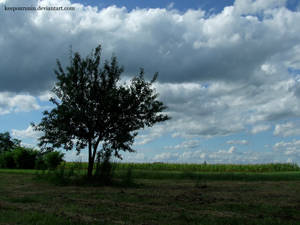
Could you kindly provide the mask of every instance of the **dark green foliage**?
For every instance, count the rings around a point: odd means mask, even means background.
[[[16,168],[15,159],[14,161],[14,156],[13,152],[9,151],[7,151],[0,154],[0,168],[7,168],[11,169]]]
[[[44,158],[44,160],[45,164],[48,169],[54,169],[58,167],[63,161],[64,154],[60,152],[56,151],[52,151],[54,152],[49,152],[45,154],[43,158]]]
[[[45,155],[39,154],[38,154],[35,161],[35,169],[41,170],[45,170],[47,169],[47,165],[46,164],[43,156]]]
[[[64,154],[60,152],[56,151],[52,151],[54,152],[41,153],[37,155],[35,162],[35,169],[43,170],[48,169],[53,170],[57,168],[64,160],[63,161]]]
[[[18,146],[20,146],[21,141],[17,139],[12,139],[9,133],[10,132],[6,132],[4,133],[0,133],[0,155],[3,152],[12,150],[14,148]]]
[[[14,139],[12,141],[8,132],[5,133],[0,135],[0,146],[7,146],[5,147],[1,148],[5,150],[0,151],[0,168],[19,169],[55,169],[63,160],[64,154],[59,152],[54,151],[41,154],[41,152],[33,149],[20,146],[21,141]]]
[[[199,172],[273,172],[296,171],[300,171],[300,167],[296,164],[290,163],[279,163],[257,164],[207,164],[209,163],[203,164],[187,164],[179,163],[181,164],[169,163],[119,163],[116,165],[117,169],[125,169],[129,167],[133,169],[147,170],[162,171],[176,171]]]
[[[28,148],[20,147],[20,146],[8,151],[4,152],[0,154],[0,167],[3,168],[10,168],[27,169],[31,169],[35,168],[35,160],[38,152],[35,150]]]
[[[103,152],[105,151],[99,151],[97,154],[97,161],[96,170],[94,175],[94,179],[99,181],[100,182],[105,185],[108,185],[112,183],[112,181],[114,174],[115,169],[115,165],[110,162],[110,153],[109,151]]]
[[[130,186],[134,186],[135,185],[132,173],[132,168],[130,167],[128,167],[126,172],[125,176],[122,177],[122,185],[126,186],[126,187]]]
[[[21,147],[17,147],[11,152],[13,152],[13,156],[16,167],[16,168],[21,169],[34,169],[35,167],[35,162],[38,152],[35,150],[28,148]]]
[[[14,169],[12,168],[25,169],[34,169],[35,167],[35,162],[38,152],[35,150],[28,148],[20,147],[20,146],[8,151],[4,152],[0,154],[0,167],[3,168],[9,168]]]
[[[152,87],[153,82],[157,79],[157,74],[154,75],[153,79],[149,82],[144,79],[144,72],[141,68],[140,74],[134,77],[128,85],[120,84],[120,76],[123,71],[123,67],[119,67],[116,57],[112,57],[111,62],[105,61],[102,69],[100,66],[101,46],[98,46],[88,57],[82,58],[78,52],[71,56],[71,65],[64,70],[58,60],[57,63],[59,69],[55,71],[58,81],[52,91],[58,97],[49,100],[56,106],[50,112],[45,111],[44,116],[40,124],[34,125],[36,130],[44,132],[44,134],[39,140],[39,146],[46,150],[50,150],[62,147],[67,150],[76,149],[79,154],[82,149],[87,148],[89,157],[88,170],[88,177],[92,176],[93,169],[96,156],[99,149],[110,156],[121,158],[120,151],[126,151],[133,152],[132,145],[139,129],[152,126],[156,123],[170,119],[167,115],[161,113],[167,108],[163,103],[157,100],[158,95]]]
[[[5,132],[6,133],[0,133],[0,168],[10,168],[29,169],[33,169],[35,166],[35,160],[38,152],[35,150],[29,148],[21,147],[21,141],[17,139],[12,139],[9,133]]]

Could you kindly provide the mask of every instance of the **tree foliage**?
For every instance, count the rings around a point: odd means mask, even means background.
[[[20,146],[21,141],[17,139],[12,139],[9,133],[10,132],[3,132],[5,133],[0,133],[0,153],[2,153],[6,151],[9,151],[15,147]]]
[[[110,62],[105,61],[102,67],[100,63],[101,53],[101,46],[99,45],[92,53],[83,59],[78,52],[72,55],[70,65],[64,70],[59,60],[57,60],[57,64],[58,68],[55,72],[58,81],[52,91],[57,96],[49,100],[56,106],[50,111],[45,111],[41,123],[35,126],[35,129],[44,132],[39,141],[39,146],[48,151],[53,149],[62,147],[67,150],[71,150],[75,148],[79,154],[82,149],[88,148],[89,156],[88,176],[92,176],[92,172],[96,154],[102,152],[105,157],[115,156],[121,158],[120,151],[124,151],[133,152],[132,145],[139,129],[152,126],[156,123],[170,119],[168,115],[162,113],[167,107],[157,99],[158,95],[152,87],[153,82],[157,79],[157,74],[154,75],[153,79],[149,82],[144,79],[144,70],[141,69],[139,75],[133,77],[129,84],[120,84],[120,76],[123,72],[123,68],[119,66],[116,57],[112,57]]]

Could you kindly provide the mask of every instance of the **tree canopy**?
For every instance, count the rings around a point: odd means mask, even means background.
[[[57,60],[58,69],[54,71],[58,80],[52,91],[56,97],[49,100],[56,106],[50,112],[45,110],[43,119],[38,125],[34,125],[36,130],[42,131],[43,135],[39,139],[39,145],[42,149],[49,150],[62,147],[66,150],[71,150],[75,148],[79,154],[82,149],[88,148],[89,161],[88,172],[88,176],[91,178],[96,154],[100,152],[104,155],[109,158],[113,155],[121,159],[120,151],[124,151],[133,152],[132,145],[139,129],[152,126],[156,123],[168,120],[170,117],[162,112],[167,108],[162,102],[158,100],[158,95],[152,85],[157,78],[157,72],[151,81],[144,80],[144,70],[141,69],[139,75],[133,77],[130,82],[121,84],[120,77],[124,69],[119,66],[116,57],[112,57],[110,62],[106,60],[101,68],[101,46],[99,45],[86,58],[82,58],[79,53],[71,54],[70,66],[64,70],[59,60]]]
[[[0,133],[0,153],[7,151],[9,151],[15,147],[20,146],[21,141],[17,139],[12,139],[9,133],[10,132],[3,132],[5,133]]]

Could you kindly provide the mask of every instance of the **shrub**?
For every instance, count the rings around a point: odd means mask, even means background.
[[[64,154],[60,152],[56,151],[54,151],[52,152],[46,153],[44,156],[44,160],[46,165],[48,169],[52,169],[52,170],[58,167],[63,161]]]
[[[42,170],[46,170],[47,168],[47,166],[45,162],[44,158],[42,154],[38,154],[35,161],[35,169]]]
[[[37,155],[38,152],[36,150],[28,148],[21,147],[17,147],[12,151],[15,164],[17,169],[34,169],[35,167],[35,162]]]
[[[112,181],[115,174],[115,170],[116,168],[112,162],[110,161],[111,155],[111,153],[109,152],[98,152],[97,155],[97,160],[96,169],[95,173],[93,177],[94,181],[104,185],[108,185],[112,184]]]
[[[129,167],[128,166],[125,176],[122,177],[121,184],[126,187],[134,186],[135,185],[134,180],[132,174],[132,169],[133,168]]]
[[[8,168],[12,169],[17,167],[16,166],[13,155],[13,152],[9,151],[7,151],[0,154],[0,168]]]

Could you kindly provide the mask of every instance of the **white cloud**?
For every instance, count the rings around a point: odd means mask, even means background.
[[[227,144],[234,145],[247,145],[248,143],[248,141],[246,140],[230,140],[226,142]]]
[[[261,0],[254,0],[256,1],[250,0],[235,0],[234,6],[237,13],[252,14],[260,13],[266,10],[270,10],[285,6],[286,0],[267,0],[269,1]]]
[[[17,94],[6,92],[0,92],[0,115],[6,114],[14,112],[27,112],[40,109],[40,107],[37,102],[35,97],[32,96],[28,94]]]
[[[189,149],[198,147],[200,142],[199,140],[189,140],[185,141],[181,143],[174,146],[169,146],[163,147],[166,149],[172,149],[176,150],[181,149]]]
[[[256,125],[252,128],[251,133],[254,134],[255,134],[266,131],[270,129],[270,125],[262,124],[258,125]]]
[[[22,142],[21,145],[22,146],[24,146],[26,148],[30,148],[37,149],[37,146],[33,144],[26,143]]]
[[[56,96],[51,92],[47,91],[42,93],[38,96],[38,97],[40,101],[48,102],[50,98],[54,98]]]
[[[216,152],[215,153],[214,157],[217,157],[217,155],[223,155],[232,154],[236,152],[236,147],[235,146],[231,146],[228,150],[220,150]]]
[[[179,153],[172,153],[166,152],[168,153],[162,153],[158,154],[153,157],[153,160],[156,161],[172,162],[177,161],[179,157]]]
[[[173,119],[159,128],[154,128],[137,137],[137,144],[143,145],[170,132],[175,136],[194,138],[201,136],[210,137],[231,134],[246,130],[248,126],[253,126],[252,132],[256,133],[268,130],[270,125],[282,119],[289,120],[300,115],[300,83],[299,79],[289,74],[289,68],[300,69],[300,27],[298,23],[300,19],[300,12],[286,9],[283,1],[272,0],[268,1],[239,0],[219,13],[209,15],[201,9],[182,12],[172,9],[136,9],[131,11],[113,6],[101,9],[80,4],[71,4],[69,0],[55,1],[40,1],[40,4],[54,4],[72,5],[76,7],[75,12],[47,12],[15,13],[13,17],[1,13],[0,42],[1,53],[6,56],[0,63],[1,76],[0,89],[16,92],[29,91],[44,101],[49,96],[39,93],[49,90],[55,77],[53,73],[56,58],[61,59],[63,65],[67,65],[69,44],[73,44],[73,50],[85,55],[99,43],[103,44],[103,58],[109,58],[113,52],[118,56],[120,63],[125,66],[126,75],[136,74],[139,67],[144,67],[148,78],[156,71],[160,71],[159,82],[156,86],[162,100],[169,106],[168,110]],[[22,107],[10,105],[7,100],[2,99],[0,94],[0,114],[21,110],[31,110],[39,107],[31,95],[15,98]],[[10,96],[10,103],[15,96]],[[17,1],[7,1],[11,3],[17,3]]]
[[[292,122],[288,122],[283,124],[278,124],[275,126],[274,133],[272,134],[279,136],[287,137],[288,136],[295,136],[300,135],[300,128],[293,123]]]
[[[173,2],[172,2],[168,4],[167,9],[169,10],[174,8],[175,3]]]
[[[274,144],[273,148],[275,151],[284,153],[286,155],[294,155],[296,160],[299,159],[300,159],[300,140],[292,140],[294,141],[286,142],[282,141],[275,144]]]
[[[64,63],[68,61],[68,47],[71,43],[74,49],[86,54],[99,43],[104,44],[104,57],[110,57],[112,52],[116,53],[127,72],[135,74],[139,67],[144,67],[150,74],[155,71],[161,72],[160,80],[165,82],[200,81],[206,80],[245,81],[252,77],[254,72],[263,65],[271,65],[278,62],[281,54],[288,58],[287,53],[292,51],[299,46],[299,38],[297,34],[300,29],[297,22],[300,17],[300,13],[287,10],[282,1],[236,1],[234,5],[225,8],[222,12],[205,17],[206,12],[200,9],[182,12],[172,9],[136,9],[129,12],[125,7],[119,8],[115,6],[99,9],[95,7],[73,4],[69,1],[48,1],[39,1],[41,5],[60,5],[77,7],[75,11],[51,12],[42,11],[27,13],[18,13],[12,18],[6,15],[0,16],[3,26],[0,38],[4,40],[0,45],[2,51],[6,54],[6,58],[0,65],[3,75],[3,83],[0,87],[7,90],[16,90],[39,91],[49,87],[50,83],[54,78],[52,69],[55,65],[55,59],[60,58]],[[266,16],[262,18],[254,13],[263,11]],[[26,53],[26,49],[31,49],[30,58]],[[17,78],[22,84],[14,84]],[[19,66],[11,67],[12,61]],[[18,43],[19,48],[13,48]],[[56,32],[61,35],[52,35]],[[248,12],[252,15],[245,16]],[[88,43],[84,42],[88,38]]]
[[[160,95],[160,99],[168,105],[168,110],[172,118],[168,125],[168,129],[173,132],[173,137],[192,137],[205,136],[209,137],[221,135],[229,135],[240,131],[247,130],[247,127],[252,126],[251,132],[254,134],[269,130],[273,122],[278,120],[291,118],[300,115],[300,103],[294,93],[295,89],[299,82],[296,78],[291,78],[287,80],[273,81],[269,80],[258,85],[247,85],[242,83],[212,82],[184,83],[162,83],[156,84],[156,88]],[[263,77],[262,71],[258,72]]]
[[[233,153],[234,153],[236,149],[235,146],[231,146],[228,151],[228,153],[232,154]]]
[[[41,133],[36,131],[35,132],[33,128],[31,125],[29,126],[24,130],[22,130],[12,129],[12,136],[16,137],[14,138],[23,139],[28,139],[26,138],[34,139],[38,139],[41,135]]]
[[[156,162],[183,163],[202,163],[205,161],[211,164],[219,163],[248,164],[254,164],[275,162],[279,162],[283,163],[287,162],[291,160],[296,163],[300,164],[300,159],[299,150],[295,151],[295,149],[291,149],[284,151],[275,151],[259,152],[250,150],[246,151],[237,151],[235,147],[231,146],[228,150],[198,150],[194,151],[174,152],[166,152],[155,155],[149,162]],[[287,144],[290,145],[297,145],[299,149],[300,144],[294,143],[296,144]]]
[[[136,141],[135,145],[144,145],[162,136],[166,131],[167,127],[162,125],[155,125],[154,127],[146,129],[143,133],[144,134],[141,134],[136,137]]]
[[[122,161],[131,162],[147,162],[148,160],[148,159],[144,153],[132,153],[128,154],[125,154]],[[117,160],[118,162],[118,159]]]

